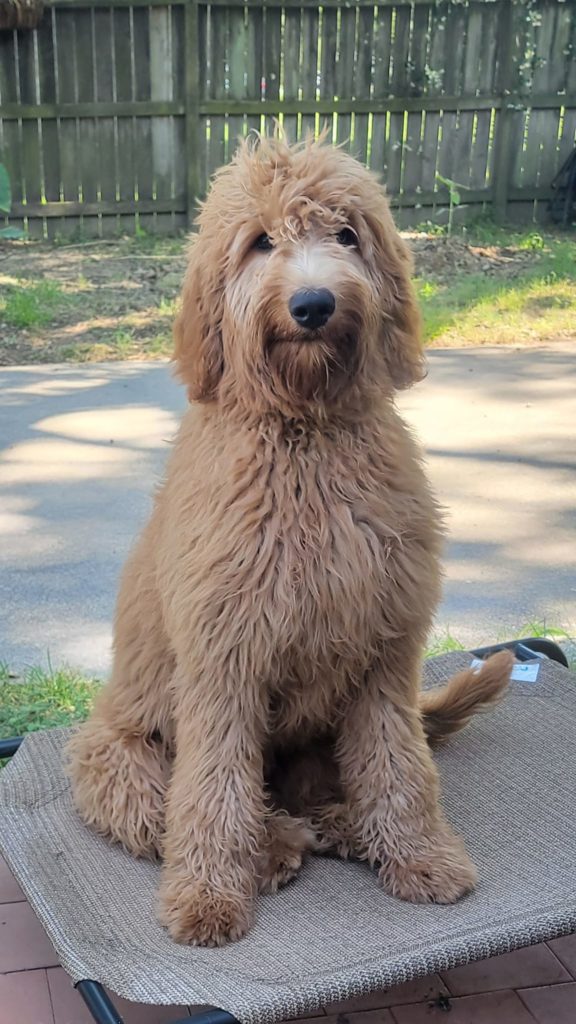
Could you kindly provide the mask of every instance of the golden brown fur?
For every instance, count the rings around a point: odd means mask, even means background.
[[[242,936],[250,926],[257,889],[274,889],[296,873],[307,848],[367,858],[390,893],[409,900],[451,902],[475,886],[475,869],[441,812],[436,771],[427,742],[464,725],[478,707],[493,702],[505,687],[511,658],[501,654],[477,675],[463,672],[441,692],[420,696],[420,659],[440,590],[441,517],[422,467],[420,451],[394,406],[394,392],[423,376],[418,314],[411,287],[409,254],[394,227],[383,191],[369,172],[341,151],[317,143],[291,148],[281,141],[243,144],[232,164],[219,172],[200,215],[175,329],[177,366],[193,400],[181,426],[154,513],[126,565],[117,609],[114,672],[90,719],[70,745],[75,802],[84,820],[137,855],[163,855],[159,915],[177,941],[215,945]],[[292,294],[300,288],[330,288],[337,306],[326,325],[312,331],[297,325],[287,309]]]

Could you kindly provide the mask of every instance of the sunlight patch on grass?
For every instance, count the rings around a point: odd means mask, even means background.
[[[437,347],[445,345],[519,344],[526,343],[533,344],[576,337],[576,242],[551,240],[545,244],[540,258],[529,268],[513,277],[469,273],[455,276],[453,280],[431,287],[429,281],[416,282],[422,311],[425,343]],[[538,249],[540,235],[519,239],[518,245]]]
[[[119,330],[105,340],[91,343],[79,341],[77,344],[61,346],[57,352],[57,357],[62,360],[83,363],[104,361],[120,359],[124,360],[143,359],[162,359],[169,358],[173,352],[173,339],[170,331],[161,331],[157,334],[151,336],[139,337],[131,332]]]

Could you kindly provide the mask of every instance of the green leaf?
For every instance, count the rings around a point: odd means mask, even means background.
[[[9,226],[4,228],[0,228],[0,239],[13,240],[17,240],[25,238],[25,233],[21,229],[11,226]]]
[[[0,211],[7,213],[9,213],[11,208],[11,192],[10,181],[6,167],[0,163]]]
[[[454,205],[459,205],[461,201],[461,195],[456,189],[452,188],[450,191],[450,195],[451,201]]]

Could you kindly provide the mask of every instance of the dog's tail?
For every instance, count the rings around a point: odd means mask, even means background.
[[[491,656],[478,670],[468,669],[455,674],[445,685],[427,690],[421,692],[420,704],[425,732],[430,743],[435,744],[465,727],[476,713],[488,710],[501,699],[507,689],[514,657],[510,651],[504,650]]]

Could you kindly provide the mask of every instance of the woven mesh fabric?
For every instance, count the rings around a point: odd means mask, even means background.
[[[66,734],[62,730],[29,736],[12,762],[0,774],[0,846],[72,979],[95,978],[126,998],[142,1002],[206,1004],[225,1008],[247,1024],[267,1024],[415,977],[556,936],[576,929],[576,677],[558,666],[546,662],[536,683],[512,683],[509,695],[495,711],[475,719],[467,730],[453,737],[436,755],[442,776],[444,803],[451,822],[464,836],[481,875],[477,892],[454,906],[415,906],[386,896],[367,866],[313,857],[296,881],[279,893],[259,899],[256,925],[243,941],[218,950],[176,946],[153,919],[158,866],[133,859],[85,829],[73,811],[60,757]],[[426,684],[437,683],[471,662],[469,654],[455,653],[427,662]]]

